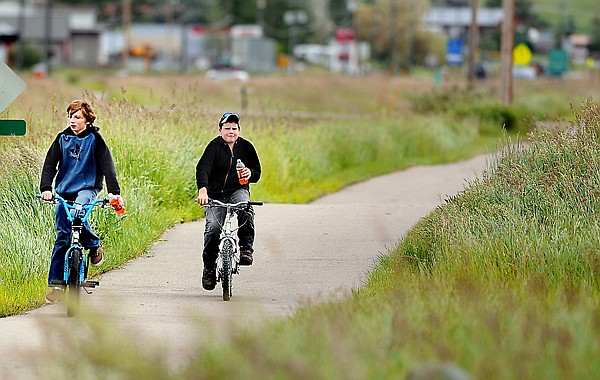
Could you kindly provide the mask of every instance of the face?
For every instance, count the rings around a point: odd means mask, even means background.
[[[237,139],[239,135],[239,128],[237,124],[233,122],[226,122],[228,123],[224,123],[220,129],[220,133],[223,139],[229,144],[233,144]]]
[[[87,123],[87,122],[83,114],[81,109],[72,114],[69,118],[69,125],[73,132],[77,135],[84,131],[86,127]]]

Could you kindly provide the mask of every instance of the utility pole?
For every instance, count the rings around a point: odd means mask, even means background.
[[[50,77],[50,61],[52,49],[51,45],[52,43],[52,0],[46,0],[45,15],[45,60],[44,60],[46,67],[46,75]]]
[[[503,7],[504,19],[502,25],[501,58],[501,74],[500,76],[502,92],[502,103],[506,105],[511,105],[513,98],[513,78],[512,74],[513,62],[514,36],[514,22],[515,0],[503,0]]]
[[[256,5],[257,3],[257,23],[261,28],[261,30],[264,34],[264,13],[266,5],[266,0],[257,0]]]
[[[479,0],[471,0],[471,20],[469,40],[468,65],[468,73],[467,77],[468,81],[468,87],[472,88],[475,77],[475,59],[478,43],[478,22],[477,17],[479,2]]]
[[[392,0],[390,4],[389,25],[389,31],[388,29],[389,37],[389,41],[391,52],[391,63],[390,72],[392,76],[396,76],[398,72],[398,68],[399,64],[398,54],[396,46],[397,24],[397,17],[398,13],[396,0]]]
[[[131,0],[123,0],[122,6],[123,8],[122,24],[123,30],[123,43],[122,56],[123,74],[126,75],[128,74],[128,69],[129,53],[131,46],[131,33],[130,29],[131,19]]]
[[[166,52],[167,70],[171,70],[173,63],[173,57],[175,50],[175,42],[173,37],[174,25],[174,0],[167,0],[166,5],[165,17],[166,23],[166,31],[167,35],[166,37],[168,48],[167,46]],[[149,61],[151,58],[146,57],[146,60]],[[180,50],[183,51],[183,46],[181,46]],[[147,61],[147,66],[151,65]],[[151,67],[147,67],[148,71]]]
[[[18,22],[18,26],[19,40],[17,49],[16,54],[16,66],[19,70],[23,70],[24,66],[24,42],[23,37],[24,39],[25,21],[25,9],[26,5],[25,0],[21,0],[20,4]]]

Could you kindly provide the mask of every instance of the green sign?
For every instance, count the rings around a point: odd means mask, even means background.
[[[561,75],[569,70],[569,59],[568,55],[566,51],[562,49],[552,49],[548,54],[548,65],[546,69],[548,75]]]
[[[0,136],[21,136],[25,135],[26,131],[26,124],[25,120],[0,120]]]

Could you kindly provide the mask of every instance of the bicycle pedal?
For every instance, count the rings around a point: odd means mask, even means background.
[[[84,281],[81,286],[84,287],[89,287],[93,288],[97,286],[99,286],[99,281],[91,280],[86,280],[88,281]]]
[[[66,286],[66,282],[63,280],[53,280],[48,284],[51,286]]]

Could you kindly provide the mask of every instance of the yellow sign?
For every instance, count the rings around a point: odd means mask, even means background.
[[[523,43],[520,43],[514,48],[513,53],[513,60],[515,64],[525,66],[530,64],[532,55],[531,51],[527,45]]]

